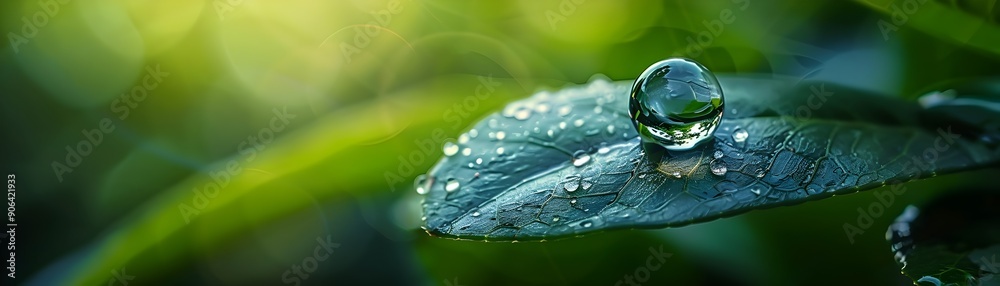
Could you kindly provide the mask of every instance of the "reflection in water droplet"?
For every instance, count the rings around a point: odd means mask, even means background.
[[[732,137],[735,142],[743,142],[747,139],[749,135],[747,131],[739,128],[738,128],[733,132]]]
[[[727,168],[724,163],[720,160],[716,160],[712,162],[710,167],[713,174],[721,176],[726,174],[727,172]]]
[[[723,151],[719,150],[716,150],[713,155],[714,158],[718,159],[723,157],[724,156]]]
[[[420,174],[414,181],[414,185],[417,193],[422,195],[427,194],[429,189],[427,185],[429,184],[428,176],[424,174]]]
[[[590,161],[591,157],[589,155],[585,154],[581,155],[583,156],[576,157],[573,161],[573,165],[578,167],[582,166],[586,164]]]
[[[445,143],[443,149],[444,155],[449,156],[455,155],[459,150],[459,146],[449,141]]]
[[[688,150],[711,139],[724,113],[724,99],[722,89],[714,75],[705,67],[689,59],[672,58],[652,64],[639,76],[633,85],[630,96],[629,113],[635,127],[644,141],[656,143],[669,150]]]
[[[461,186],[460,185],[459,181],[453,178],[451,178],[446,181],[445,190],[448,192],[452,192],[457,190]]]

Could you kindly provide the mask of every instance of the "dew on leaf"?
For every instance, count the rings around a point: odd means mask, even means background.
[[[448,156],[452,156],[459,152],[459,146],[449,141],[445,143],[443,147],[443,151],[444,155]]]
[[[640,74],[633,85],[630,96],[629,113],[634,126],[644,141],[656,143],[669,150],[688,150],[711,139],[723,115],[724,103],[722,88],[713,74],[705,67],[689,59],[671,58],[653,64]]]
[[[448,192],[452,192],[457,190],[461,186],[460,185],[459,181],[453,178],[451,178],[446,181],[445,190]]]

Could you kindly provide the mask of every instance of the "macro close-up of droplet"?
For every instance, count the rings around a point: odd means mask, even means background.
[[[689,59],[671,58],[653,64],[640,74],[632,86],[629,105],[629,114],[636,129],[644,141],[655,143],[669,150],[688,150],[710,139],[721,121],[724,109],[724,99],[722,89],[716,78],[706,67]]]

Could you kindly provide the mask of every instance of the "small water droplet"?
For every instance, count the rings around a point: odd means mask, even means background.
[[[610,134],[614,134],[615,126],[613,125],[608,125],[607,128],[607,132]]]
[[[681,178],[681,173],[677,171],[676,171],[672,173],[673,177],[677,178]]]
[[[544,103],[541,103],[535,106],[535,111],[539,112],[540,113],[546,113],[550,110],[550,106],[549,105]]]
[[[577,202],[577,200],[575,199],[573,199],[569,202],[572,204],[576,204]]]
[[[574,126],[579,127],[580,127],[585,123],[583,119],[578,119],[573,122]]]
[[[475,129],[471,129],[468,133],[470,138],[474,138],[478,137],[479,132]]]
[[[548,130],[547,131],[547,135],[550,137],[554,137],[554,130],[550,130],[552,129]]]
[[[581,226],[585,228],[588,228],[592,226],[593,225],[592,222],[588,221],[584,221],[580,223]]]
[[[583,190],[588,190],[592,187],[593,183],[589,181],[585,180],[583,180],[580,184]]]
[[[531,117],[532,110],[530,109],[525,108],[519,110],[515,113],[514,114],[514,118],[518,120],[526,120]]]
[[[502,139],[506,138],[506,133],[503,131],[498,131],[495,136],[497,140],[504,140]]]
[[[593,111],[594,111],[595,114],[599,114],[602,113],[603,109],[600,105],[599,105],[595,107]]]
[[[469,139],[469,136],[466,134],[462,134],[459,136],[458,143],[460,144],[464,144],[468,143]]]
[[[554,216],[552,219],[553,222],[557,222],[561,219],[557,216]]]
[[[459,150],[459,146],[449,141],[450,142],[445,142],[443,149],[444,155],[449,156],[455,155]]]
[[[414,181],[414,185],[417,193],[421,195],[427,194],[429,190],[429,186],[428,186],[430,182],[427,175],[423,174],[420,174]]]
[[[445,189],[447,192],[451,192],[455,191],[459,189],[460,185],[459,181],[453,178],[451,178],[446,181]]]
[[[748,137],[748,132],[745,130],[738,128],[733,132],[732,137],[735,142],[744,142]]]
[[[503,147],[499,147],[496,149],[496,153],[501,155],[504,154],[505,149]]]
[[[712,173],[719,176],[725,175],[727,172],[727,168],[724,163],[720,160],[716,160],[711,163],[710,169],[711,168]]]
[[[563,185],[564,189],[568,192],[574,192],[579,189],[580,184],[579,179],[575,177],[571,178],[567,178],[569,179],[563,183]]]
[[[477,211],[473,213],[472,214],[473,217],[477,217],[481,215],[481,213]]]
[[[573,160],[573,165],[577,167],[583,166],[589,162],[591,158],[589,155],[585,154],[582,155],[577,157]]]
[[[488,126],[493,129],[495,129],[499,128],[499,123],[497,119],[493,118],[488,121]]]
[[[713,74],[705,67],[689,59],[672,58],[655,63],[642,72],[633,84],[630,95],[629,114],[636,129],[644,141],[656,143],[669,150],[688,150],[711,139],[724,113],[724,100],[722,88]]]
[[[605,154],[609,152],[610,152],[610,148],[606,147],[602,147],[598,149],[597,153],[600,154]]]
[[[718,159],[723,157],[724,155],[723,151],[719,150],[716,150],[713,155],[714,158]]]
[[[558,115],[562,117],[569,115],[572,110],[572,107],[568,105],[561,107],[558,111]]]
[[[477,158],[475,162],[477,164],[482,164],[483,160],[482,158]]]
[[[470,156],[472,152],[471,148],[465,148],[462,150],[462,154],[465,156]]]

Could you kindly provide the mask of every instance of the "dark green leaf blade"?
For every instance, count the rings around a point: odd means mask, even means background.
[[[822,84],[807,86],[780,79],[719,77],[726,95],[728,111],[712,142],[692,151],[667,153],[643,147],[627,115],[628,82],[612,83],[600,80],[554,93],[544,92],[511,104],[499,114],[491,115],[460,137],[455,148],[430,171],[424,203],[425,229],[433,235],[482,240],[533,240],[576,235],[608,229],[678,226],[737,214],[751,210],[793,204],[876,187],[892,182],[991,164],[997,160],[996,151],[949,133],[947,129],[934,130],[918,127],[918,105],[863,95],[853,90],[817,104],[817,97],[830,96]],[[872,104],[852,113],[849,106],[863,99]],[[746,141],[739,142],[732,136],[738,130],[747,131]]]

